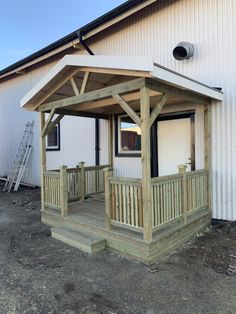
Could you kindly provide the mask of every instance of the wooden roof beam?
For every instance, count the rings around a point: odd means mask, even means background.
[[[59,109],[83,103],[108,97],[113,95],[114,94],[119,94],[126,93],[132,91],[138,90],[145,85],[145,80],[144,78],[140,78],[138,79],[137,79],[110,86],[105,88],[99,89],[94,91],[88,92],[84,94],[66,98],[67,99],[63,99],[45,104],[41,105],[38,110],[41,111],[48,111],[54,108]]]
[[[120,95],[116,94],[114,94],[113,97],[116,101],[121,107],[129,116],[140,128],[141,126],[141,120],[139,116],[136,113],[125,101]]]
[[[164,94],[159,102],[157,103],[152,111],[149,122],[149,126],[151,127],[154,122],[159,114],[160,114],[161,111],[168,99],[168,95],[166,94]]]
[[[147,87],[151,90],[157,91],[161,93],[168,94],[169,98],[175,96],[180,97],[186,100],[187,101],[192,102],[198,104],[210,104],[211,101],[210,98],[185,90],[172,86],[166,84],[161,82],[154,79],[145,78],[146,84]]]
[[[47,99],[52,95],[62,86],[70,80],[75,74],[79,72],[79,69],[77,68],[71,71],[66,75],[64,76],[62,80],[52,86],[47,90],[46,94],[43,94],[36,102],[33,106],[34,110]]]

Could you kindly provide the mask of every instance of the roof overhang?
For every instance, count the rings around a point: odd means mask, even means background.
[[[110,75],[116,76],[121,78],[117,83],[122,82],[122,78],[130,78],[128,80],[135,78],[148,78],[150,86],[153,86],[153,90],[159,90],[162,92],[160,86],[164,86],[169,89],[173,88],[183,93],[187,93],[197,97],[201,97],[204,99],[219,101],[223,100],[224,96],[222,92],[199,82],[163,67],[154,63],[153,62],[152,58],[142,57],[129,57],[107,56],[89,56],[67,55],[50,70],[21,100],[21,106],[28,110],[38,111],[41,104],[45,104],[47,102],[61,100],[63,96],[63,90],[57,95],[56,93],[58,89],[69,81],[72,77],[77,75],[78,72],[83,72],[96,73],[97,77],[96,80],[102,83],[105,76]],[[93,88],[89,90],[98,90],[101,88]],[[182,102],[186,102],[183,94]],[[54,98],[49,97],[55,92]],[[103,86],[107,86],[106,81]]]

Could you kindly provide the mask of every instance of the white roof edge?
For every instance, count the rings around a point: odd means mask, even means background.
[[[154,70],[152,71],[151,76],[167,83],[170,84],[174,85],[183,89],[189,90],[195,92],[204,96],[206,96],[218,101],[223,101],[224,99],[224,94],[221,92],[213,88],[184,76],[180,74],[163,67],[155,64],[154,66]]]
[[[185,90],[188,90],[219,101],[224,101],[224,94],[219,91],[185,76],[153,63],[153,59],[149,57],[114,56],[106,56],[102,55],[98,56],[66,55],[20,100],[20,107],[24,107],[30,100],[34,96],[64,68],[67,66],[82,67],[89,67],[126,70],[149,72],[152,77]]]
[[[25,104],[38,92],[66,66],[89,67],[102,68],[126,70],[141,71],[152,72],[154,66],[152,57],[142,57],[120,56],[106,56],[102,55],[98,56],[69,55],[66,55],[35,85],[21,100],[20,103],[20,107],[24,107]]]

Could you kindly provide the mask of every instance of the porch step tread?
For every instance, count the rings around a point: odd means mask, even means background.
[[[78,231],[70,228],[66,226],[58,226],[51,229],[51,231],[52,237],[65,243],[69,245],[77,248],[87,253],[92,254],[96,253],[104,249],[105,249],[106,243],[105,239],[99,237],[91,234],[91,233],[84,231]]]

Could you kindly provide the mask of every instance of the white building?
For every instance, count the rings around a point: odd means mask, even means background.
[[[145,1],[128,1],[117,9],[84,27],[79,32],[75,32],[33,55],[5,69],[0,72],[0,124],[3,129],[0,136],[1,149],[0,154],[0,175],[6,175],[20,139],[24,122],[34,119],[36,121],[32,160],[31,183],[39,184],[38,114],[25,112],[19,109],[20,99],[36,85],[65,54],[88,54],[87,47],[96,55],[152,57],[154,62],[209,86],[222,88],[224,95],[224,101],[216,103],[212,106],[212,206],[214,218],[232,220],[236,219],[236,142],[236,127],[233,121],[236,117],[236,111],[234,107],[236,78],[235,76],[236,64],[234,53],[236,22],[234,15],[236,11],[236,2],[232,0],[182,0],[176,1],[149,0]],[[47,153],[48,168],[55,168],[62,164],[74,166],[82,159],[89,165],[95,164],[95,120],[75,117],[65,117],[61,123],[61,136],[60,151],[51,151]],[[162,114],[178,112],[181,114],[190,113],[194,114],[195,153],[192,149],[191,161],[195,160],[195,170],[204,167],[204,140],[203,121],[204,107],[186,103],[177,105],[174,109],[167,106]],[[114,158],[114,165],[119,176],[140,177],[141,173],[140,160],[139,156],[120,157],[118,152]],[[179,61],[174,58],[172,53],[173,49],[179,42],[188,42],[194,45],[194,53],[191,58]],[[106,163],[106,122],[100,121],[100,163]],[[159,122],[160,132],[168,134],[167,130],[175,128],[174,135],[181,131],[177,124],[172,124],[170,119],[169,125]],[[189,120],[182,120],[183,134],[191,127]],[[158,155],[158,164],[164,162],[167,157]],[[192,147],[187,147],[187,156]],[[71,132],[75,135],[71,142]],[[163,170],[162,174],[166,174],[169,170]],[[187,164],[188,159],[181,161]],[[164,145],[160,141],[157,145]],[[186,129],[183,125],[186,121]]]

